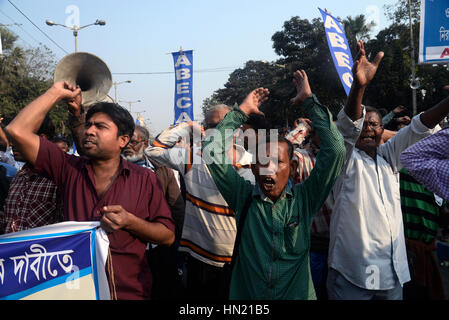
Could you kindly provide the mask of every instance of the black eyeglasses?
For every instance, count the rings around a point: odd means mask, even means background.
[[[363,128],[370,126],[371,128],[375,130],[379,129],[382,125],[380,123],[372,122],[364,122],[363,124]]]

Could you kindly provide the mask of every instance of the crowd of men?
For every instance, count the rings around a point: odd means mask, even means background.
[[[354,82],[346,104],[335,118],[313,93],[305,70],[297,70],[292,77],[297,95],[291,99],[291,105],[302,107],[308,117],[296,120],[293,130],[280,134],[268,127],[260,107],[270,96],[266,88],[254,89],[239,106],[216,105],[207,111],[203,125],[195,122],[181,123],[167,128],[151,141],[147,128],[135,125],[130,112],[115,103],[99,102],[89,106],[82,106],[81,89],[66,82],[58,82],[18,113],[0,134],[0,235],[65,221],[98,221],[109,237],[111,254],[107,262],[106,271],[112,299],[195,300],[282,300],[303,299],[360,300],[446,299],[435,251],[438,230],[446,227],[449,175],[448,132],[443,121],[449,113],[449,98],[413,118],[402,105],[388,113],[362,104],[364,92],[376,73],[384,55],[381,51],[370,63],[365,55],[364,44],[360,40],[353,70]],[[55,129],[47,115],[53,106],[62,101],[68,102],[70,133],[78,154],[69,154],[70,142],[55,135]]]

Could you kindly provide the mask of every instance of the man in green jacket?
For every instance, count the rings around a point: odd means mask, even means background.
[[[268,89],[259,88],[250,93],[240,107],[235,106],[217,127],[216,134],[212,135],[203,146],[203,154],[216,185],[235,214],[238,223],[246,201],[250,201],[248,212],[243,226],[238,258],[235,263],[231,280],[230,299],[316,299],[311,276],[309,259],[310,237],[310,228],[314,216],[322,206],[343,167],[345,156],[344,140],[337,129],[327,108],[320,104],[311,91],[306,73],[302,71],[295,71],[293,81],[297,90],[297,96],[291,100],[292,104],[302,104],[312,122],[321,142],[321,147],[317,157],[316,164],[309,178],[304,183],[289,187],[288,181],[293,164],[292,160],[293,152],[292,145],[285,138],[278,136],[273,140],[259,141],[258,146],[259,150],[256,163],[251,166],[257,182],[254,187],[238,175],[225,154],[226,147],[232,143],[232,131],[240,127],[248,118],[249,114],[261,114],[259,107],[268,97]],[[261,150],[266,155],[261,157]]]

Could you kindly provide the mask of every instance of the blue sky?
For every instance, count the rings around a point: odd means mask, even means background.
[[[74,38],[70,30],[57,26],[50,27],[45,24],[46,18],[62,24],[73,22],[74,11],[66,12],[72,5],[79,9],[79,20],[81,25],[91,24],[97,19],[104,19],[107,26],[92,26],[80,31],[78,38],[78,50],[92,53],[102,58],[108,65],[112,73],[137,72],[173,72],[173,59],[167,53],[179,50],[180,46],[186,50],[194,50],[193,70],[227,68],[225,72],[209,72],[193,73],[193,91],[195,120],[201,120],[201,102],[224,85],[233,69],[241,67],[249,60],[261,60],[272,61],[279,58],[273,51],[271,37],[276,31],[281,31],[284,22],[295,16],[310,19],[321,17],[317,7],[326,8],[334,15],[342,18],[363,13],[378,22],[380,29],[388,25],[384,10],[384,4],[395,4],[396,0],[373,0],[341,1],[318,0],[314,1],[294,0],[269,1],[265,0],[229,0],[225,1],[205,0],[127,0],[10,0],[37,25],[65,50],[70,53],[74,51]],[[158,133],[173,122],[174,78],[174,74],[153,75],[113,75],[115,81],[132,80],[131,84],[118,85],[118,99],[126,101],[143,101],[132,105],[132,111],[141,112],[144,119],[148,119],[153,133]],[[21,27],[10,27],[21,38],[20,43],[25,46],[38,46],[40,41],[50,48],[58,60],[67,55],[41,33],[6,0],[0,0],[0,24],[21,23]],[[113,87],[109,95],[114,96]]]

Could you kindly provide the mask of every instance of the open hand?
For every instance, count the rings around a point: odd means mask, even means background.
[[[379,52],[372,63],[368,61],[364,47],[364,43],[361,39],[357,44],[358,52],[353,67],[353,71],[354,83],[360,87],[366,87],[374,77],[380,64],[380,63],[384,56],[384,52]]]
[[[303,103],[308,97],[312,96],[312,92],[309,83],[307,75],[305,71],[303,70],[297,70],[293,75],[293,82],[295,86],[297,91],[297,95],[293,98],[290,100],[290,104],[293,105],[297,105]]]
[[[411,118],[407,116],[403,116],[403,117],[396,118],[396,122],[399,124],[403,124],[407,125],[410,124],[411,120]]]
[[[263,112],[260,111],[259,108],[264,102],[268,100],[269,90],[264,88],[258,88],[254,90],[246,97],[246,98],[240,106],[241,110],[248,115],[253,114],[259,114],[263,116],[264,116]]]
[[[400,105],[398,106],[392,110],[392,113],[395,114],[399,114],[408,109],[404,106]]]

